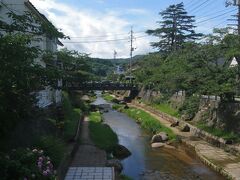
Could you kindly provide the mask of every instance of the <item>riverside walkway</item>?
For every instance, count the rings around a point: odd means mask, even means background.
[[[94,145],[89,136],[88,122],[88,118],[85,118],[82,124],[81,131],[80,145],[77,151],[65,177],[65,180],[114,180],[114,169],[111,167],[105,167],[106,161],[107,160],[106,153],[105,151],[101,150]]]
[[[184,143],[190,147],[194,148],[195,151],[197,155],[204,163],[212,168],[224,176],[229,179],[238,180],[240,180],[240,157],[227,152],[220,148],[216,147],[205,141],[198,138],[194,138],[194,140],[192,140],[193,134],[189,132],[181,132],[178,128],[170,127],[171,124],[172,123],[160,117],[158,117],[160,116],[153,111],[156,111],[152,108],[143,104],[132,103],[132,105],[130,102],[129,106],[141,109],[145,111],[150,114],[157,119],[163,124],[168,127],[172,129],[175,134],[181,136],[182,138],[183,143]]]

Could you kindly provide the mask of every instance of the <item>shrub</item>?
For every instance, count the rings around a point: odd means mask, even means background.
[[[161,104],[154,104],[152,105],[155,109],[160,110],[160,111],[170,115],[174,117],[179,118],[180,116],[177,110],[172,108],[169,104],[165,103]]]
[[[13,150],[8,154],[0,154],[0,173],[1,179],[6,180],[21,179],[25,180],[26,179],[34,179],[49,180],[53,180],[56,178],[54,168],[52,163],[50,157],[46,156],[46,155],[43,150],[33,149],[35,150],[25,149],[16,149],[18,150]]]
[[[43,138],[42,136],[36,146],[44,150],[52,159],[54,165],[57,166],[59,165],[64,155],[65,149],[65,145],[63,141],[58,138],[57,138],[53,136],[44,136]]]
[[[194,118],[194,117],[198,111],[200,102],[200,100],[199,96],[191,96],[187,98],[186,98],[183,104],[179,109],[179,111],[181,114],[182,115],[187,115],[190,119]]]
[[[68,141],[69,140],[71,140],[74,136],[76,132],[79,120],[82,114],[82,113],[81,109],[77,109],[77,108],[74,109],[70,101],[68,94],[65,91],[63,94],[63,102],[64,120],[64,128],[63,126],[64,139]]]
[[[231,131],[222,130],[218,128],[214,127],[210,127],[205,124],[206,123],[201,122],[200,121],[197,125],[198,128],[202,129],[207,132],[215,136],[220,137],[226,140],[232,140],[236,142],[240,142],[240,136],[237,134]]]

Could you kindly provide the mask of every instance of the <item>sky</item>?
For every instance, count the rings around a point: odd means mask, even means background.
[[[188,13],[195,16],[196,22],[196,32],[207,33],[205,34],[211,33],[214,27],[224,27],[233,22],[228,22],[227,19],[232,19],[231,15],[235,15],[237,11],[235,6],[225,7],[225,0],[30,0],[40,12],[44,14],[58,29],[71,38],[70,40],[61,40],[66,48],[88,54],[92,57],[105,58],[112,58],[115,50],[117,53],[117,58],[126,58],[130,56],[130,31],[132,26],[134,38],[133,41],[134,51],[133,55],[146,54],[150,52],[157,51],[150,46],[150,42],[156,41],[158,40],[154,37],[149,36],[144,32],[149,29],[154,29],[159,26],[156,22],[160,20],[159,12],[165,9],[170,5],[183,2]]]

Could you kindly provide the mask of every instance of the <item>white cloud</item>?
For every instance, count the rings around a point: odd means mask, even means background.
[[[132,22],[128,19],[122,18],[119,12],[106,11],[105,13],[102,12],[92,11],[88,9],[82,9],[75,7],[62,3],[60,3],[55,0],[42,1],[36,0],[31,0],[31,1],[41,13],[45,14],[48,19],[52,21],[55,26],[63,31],[67,36],[74,37],[89,37],[87,38],[72,38],[71,41],[78,42],[83,42],[109,40],[126,38],[130,35],[128,35],[129,27],[135,22]],[[110,42],[100,43],[66,43],[66,47],[73,50],[78,50],[79,52],[91,54],[92,57],[111,58],[113,57],[113,52],[115,49],[118,53],[118,57],[129,57],[130,44],[127,40],[125,41]],[[150,38],[146,37],[137,39],[136,44],[137,48],[134,54],[143,54],[152,50],[149,44]],[[137,9],[129,9],[128,12],[134,13],[147,13],[143,10]],[[102,36],[105,35],[108,37],[91,38],[98,36]]]
[[[145,15],[149,13],[147,10],[143,9],[131,8],[133,9],[126,9],[125,12],[127,14],[131,14],[136,15],[137,14],[141,15]]]

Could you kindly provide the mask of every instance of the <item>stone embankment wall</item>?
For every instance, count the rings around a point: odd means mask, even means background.
[[[202,99],[200,105],[199,110],[195,117],[194,116],[193,122],[196,123],[201,122],[205,124],[209,127],[214,127],[219,129],[223,129],[237,133],[240,133],[240,103],[238,102],[224,102],[220,103],[219,101],[215,100],[207,100]]]
[[[194,126],[187,122],[177,118],[171,116],[167,114],[156,110],[151,107],[135,102],[132,103],[135,104],[149,111],[170,122],[170,123],[174,123],[179,122],[179,127],[189,126],[190,132],[193,136],[198,137],[204,140],[209,143],[221,148],[222,148],[231,153],[235,155],[240,155],[240,152],[238,148],[234,146],[228,145],[227,146],[227,141],[222,138],[217,137],[210,134]]]
[[[200,122],[201,123],[205,124],[209,127],[213,127],[226,130],[235,132],[236,133],[240,133],[240,102],[236,102],[230,103],[228,102],[224,103],[220,103],[220,102],[219,98],[212,96],[202,96],[200,102],[199,110],[196,114],[192,121],[195,125]],[[140,100],[147,103],[156,102],[160,99],[161,95],[160,91],[155,91],[142,88],[138,95],[138,100]],[[185,95],[184,91],[180,91],[180,92],[174,94],[170,99],[170,103],[172,107],[177,109],[178,108],[182,105],[185,99]]]

